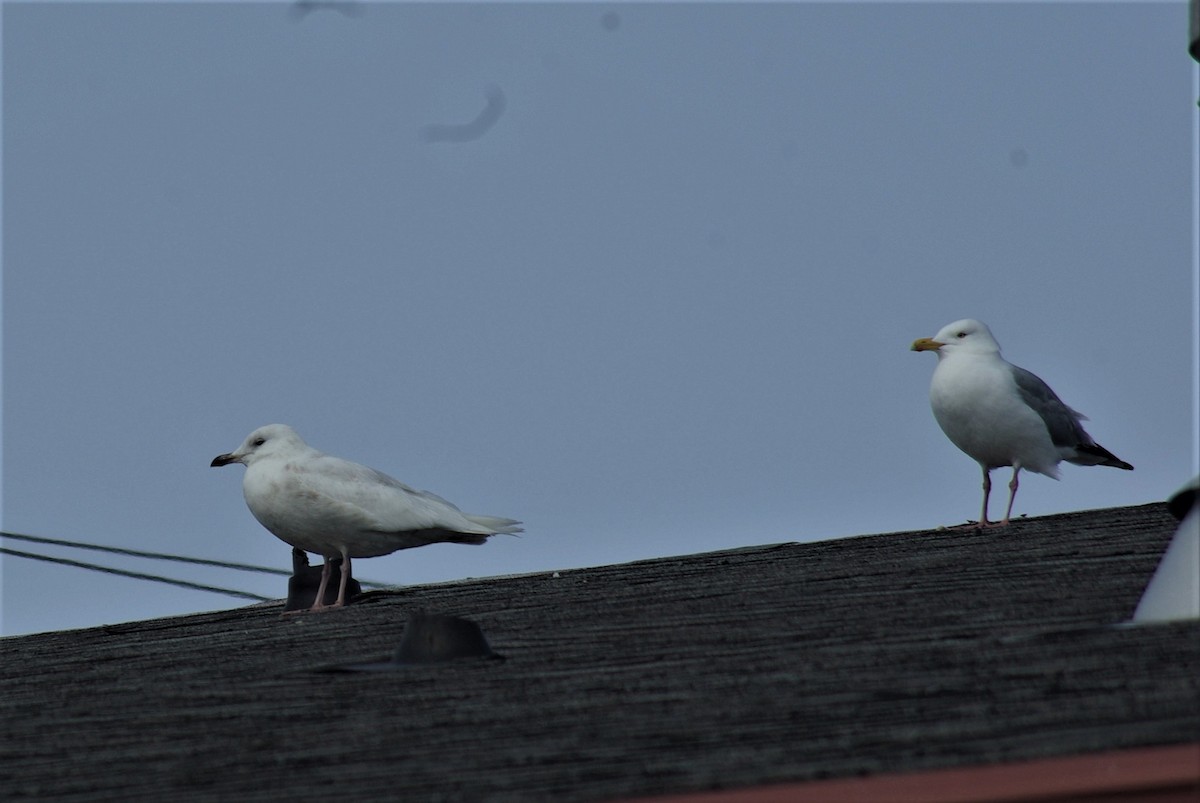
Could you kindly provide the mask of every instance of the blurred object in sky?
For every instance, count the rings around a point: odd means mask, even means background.
[[[601,24],[604,29],[609,32],[616,31],[621,26],[621,19],[619,14],[615,11],[609,11],[602,15],[601,20]]]
[[[313,12],[323,10],[335,12],[349,18],[358,18],[365,14],[365,3],[357,2],[350,0],[295,0],[290,6],[289,12],[293,19],[298,21],[303,19]]]
[[[473,121],[463,124],[428,124],[421,129],[421,139],[426,142],[462,143],[479,139],[498,121],[505,109],[506,101],[503,91],[497,85],[489,85],[485,90],[486,106]]]

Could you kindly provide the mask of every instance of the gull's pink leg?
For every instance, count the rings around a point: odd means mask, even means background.
[[[325,556],[321,579],[313,606],[309,609],[312,611],[318,611],[323,610],[328,607],[323,602],[328,583],[331,576],[332,560],[329,556]]]
[[[1016,493],[1019,485],[1018,476],[1020,469],[1020,465],[1015,465],[1012,478],[1009,484],[1010,494],[1005,515],[1001,523],[1003,525],[1008,525]]]
[[[990,478],[990,468],[981,464],[983,473],[983,500],[979,526],[982,527],[987,527],[989,523],[987,516],[989,498],[992,485]]]
[[[343,562],[341,569],[341,573],[338,598],[332,607],[339,607],[345,605],[345,597],[348,580],[351,569],[351,560],[345,549],[342,550]]]

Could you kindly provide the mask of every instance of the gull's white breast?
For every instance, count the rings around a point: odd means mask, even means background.
[[[1018,464],[1023,468],[1055,477],[1059,476],[1056,465],[1060,458],[1041,416],[1025,403],[1013,378],[1011,366],[997,355],[961,354],[939,360],[932,379],[930,391],[931,405],[936,419],[947,436],[955,445],[974,459],[990,468]]]

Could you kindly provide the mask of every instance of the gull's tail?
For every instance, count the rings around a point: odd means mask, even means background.
[[[522,522],[506,518],[480,515],[464,514],[467,519],[492,531],[492,534],[514,534],[523,532]]]
[[[1103,447],[1094,443],[1077,445],[1075,448],[1076,456],[1068,459],[1071,463],[1088,466],[1093,465],[1103,465],[1128,470],[1134,470],[1132,465],[1120,459]]]

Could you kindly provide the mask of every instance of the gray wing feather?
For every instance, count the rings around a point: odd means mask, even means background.
[[[1055,446],[1073,448],[1082,445],[1091,445],[1093,441],[1079,422],[1086,420],[1085,416],[1066,405],[1045,382],[1028,370],[1015,366],[1010,366],[1017,386],[1024,402],[1040,416],[1044,422]]]

